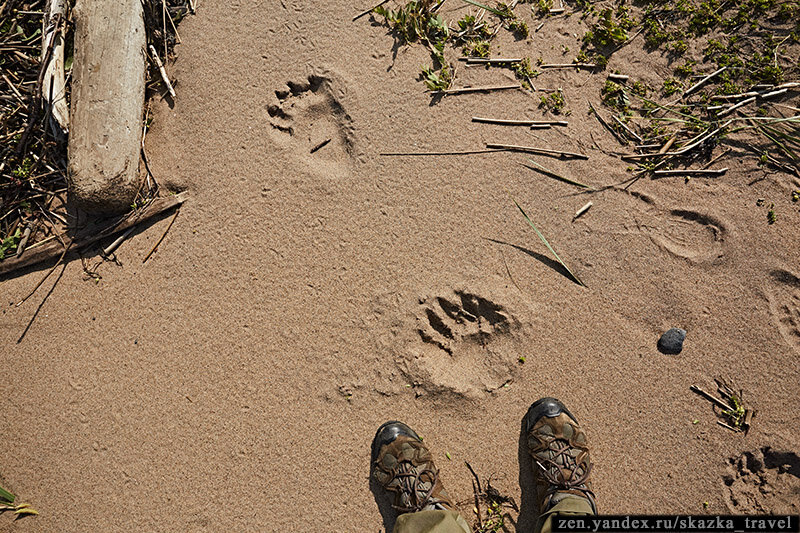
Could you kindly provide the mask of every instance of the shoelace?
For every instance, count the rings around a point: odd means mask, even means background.
[[[571,447],[569,443],[560,439],[553,439],[547,443],[547,449],[555,451],[553,444],[560,441],[563,444],[553,457],[540,460],[537,456],[534,460],[541,470],[544,477],[550,485],[554,486],[555,489],[547,492],[552,492],[556,490],[578,490],[588,494],[592,493],[586,488],[580,486],[585,484],[590,474],[593,464],[588,462],[582,475],[577,476],[579,464],[575,462],[574,458],[567,453]],[[557,461],[560,456],[565,464],[561,465]],[[569,471],[569,478],[565,477],[564,470]],[[554,468],[557,473],[555,476],[551,471]],[[573,462],[574,466],[568,463]]]
[[[395,505],[391,506],[402,513],[413,512],[417,512],[429,505],[440,503],[431,497],[434,489],[438,481],[438,470],[422,469],[418,469],[409,461],[403,461],[392,471],[392,475],[400,480],[400,485],[399,490],[404,491],[409,494],[409,506]],[[431,486],[429,490],[425,492],[421,499],[417,488],[420,483],[420,477],[426,473],[430,479]]]

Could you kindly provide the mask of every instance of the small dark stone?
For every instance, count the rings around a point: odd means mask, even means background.
[[[658,342],[658,350],[665,354],[675,355],[680,353],[683,347],[683,343],[686,336],[686,331],[678,328],[672,328],[662,335]]]

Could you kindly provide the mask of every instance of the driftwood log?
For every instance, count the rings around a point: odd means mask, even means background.
[[[91,214],[116,214],[129,210],[140,187],[139,167],[142,130],[142,119],[145,96],[146,41],[141,0],[119,0],[110,2],[98,0],[78,0],[73,11],[75,33],[70,132],[68,147],[68,183],[71,201]]]

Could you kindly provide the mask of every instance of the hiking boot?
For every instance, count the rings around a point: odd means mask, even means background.
[[[576,419],[562,403],[554,398],[542,398],[531,405],[523,420],[523,429],[527,438],[528,449],[533,461],[533,472],[537,487],[540,512],[544,513],[561,500],[570,497],[579,497],[588,501],[596,515],[597,511],[590,476],[592,465],[590,459],[586,436]]]
[[[373,476],[382,487],[388,491],[394,493],[393,507],[401,513],[407,513],[425,510],[456,510],[439,478],[439,471],[435,466],[430,452],[416,433],[409,426],[397,421],[389,421],[380,426],[372,443],[372,464]]]

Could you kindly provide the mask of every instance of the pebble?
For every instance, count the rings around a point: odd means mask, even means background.
[[[658,342],[657,348],[663,353],[673,355],[679,354],[682,350],[684,340],[686,336],[686,331],[678,328],[672,328],[662,335]]]

